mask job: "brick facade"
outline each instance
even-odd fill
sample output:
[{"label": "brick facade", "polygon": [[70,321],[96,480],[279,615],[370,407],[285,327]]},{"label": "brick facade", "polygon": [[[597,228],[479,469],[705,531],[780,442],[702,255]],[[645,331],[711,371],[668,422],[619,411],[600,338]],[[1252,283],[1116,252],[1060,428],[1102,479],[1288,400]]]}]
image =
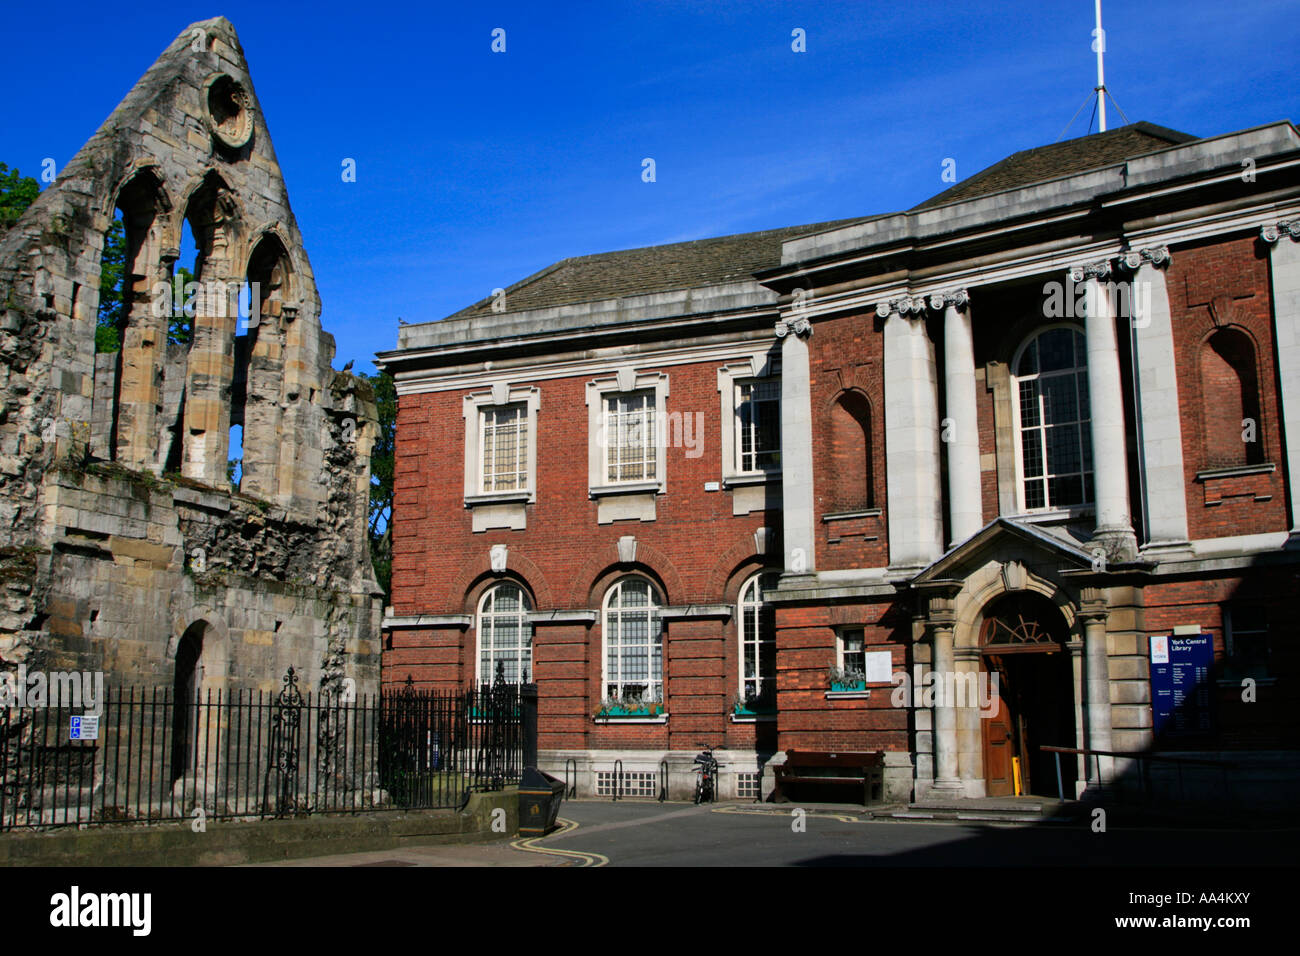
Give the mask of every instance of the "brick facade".
[{"label": "brick facade", "polygon": [[[1217,147],[1145,123],[1100,136],[1143,159],[1107,187],[1085,173],[1033,187],[1058,152],[1080,169],[1095,136],[1020,155],[996,177],[898,216],[566,260],[506,291],[513,310],[496,317],[487,301],[431,326],[404,328],[398,349],[379,358],[397,377],[399,399],[393,588],[383,672],[385,685],[455,686],[479,678],[479,602],[489,588],[512,581],[529,595],[532,675],[540,686],[542,763],[554,773],[577,771],[581,793],[607,793],[615,767],[664,783],[669,796],[690,794],[690,757],[702,740],[725,747],[723,795],[772,789],[764,770],[794,750],[884,751],[887,800],[1004,794],[996,726],[1003,726],[1034,793],[1046,793],[1043,744],[1117,753],[1248,753],[1267,767],[1296,740],[1294,487],[1283,419],[1300,316],[1275,293],[1278,282],[1298,284],[1288,246],[1270,248],[1269,227],[1294,242],[1278,207],[1246,214],[1241,196],[1211,229],[1189,197],[1158,191],[1166,172],[1217,161]],[[589,405],[600,381],[616,394],[667,384],[661,415],[700,417],[704,441],[695,452],[670,442],[657,484],[601,489]],[[662,708],[634,719],[611,717],[603,681],[608,595],[630,576],[648,579],[662,614]],[[485,503],[468,492],[465,414],[490,388],[495,403],[535,395],[536,486]],[[1209,633],[1215,652],[1212,731],[1157,740],[1153,733],[1151,639]],[[737,474],[729,388],[749,375],[780,382],[780,474]],[[742,586],[762,570],[780,573],[766,598],[775,650],[775,707],[753,718],[743,698]],[[1132,783],[1131,770],[1067,758],[1070,793]],[[1140,235],[1096,202],[1110,189],[1164,220]],[[1295,128],[1282,124],[1255,132],[1258,153],[1300,151]],[[921,691],[941,681],[1004,692],[966,704]],[[1053,217],[1063,208],[1087,210],[1089,239],[1066,235]],[[1047,462],[1049,507],[1029,500],[1035,455]],[[949,430],[961,421],[977,431],[977,454],[956,455]],[[1296,781],[1244,770],[1261,800]],[[958,499],[986,523],[977,533],[953,534]],[[1264,178],[1300,203],[1300,185],[1284,166]],[[1035,340],[1040,364],[1019,369],[1016,357]],[[1254,442],[1233,443],[1245,417],[1254,420]],[[892,455],[916,471],[886,480]],[[1094,167],[1114,170],[1116,153],[1100,151]],[[1150,312],[1125,311],[1153,288]],[[1086,454],[1081,500],[1069,490]]]}]

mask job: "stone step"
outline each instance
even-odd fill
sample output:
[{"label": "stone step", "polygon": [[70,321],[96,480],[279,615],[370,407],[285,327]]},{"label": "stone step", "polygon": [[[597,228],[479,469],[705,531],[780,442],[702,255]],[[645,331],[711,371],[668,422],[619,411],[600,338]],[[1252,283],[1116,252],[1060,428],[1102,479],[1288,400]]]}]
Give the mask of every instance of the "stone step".
[{"label": "stone step", "polygon": [[914,803],[903,809],[885,809],[871,812],[872,819],[897,821],[990,823],[1013,824],[1038,824],[1063,822],[1073,819],[1078,811],[1074,806],[1054,800],[998,800],[972,799],[968,800],[926,801]]}]

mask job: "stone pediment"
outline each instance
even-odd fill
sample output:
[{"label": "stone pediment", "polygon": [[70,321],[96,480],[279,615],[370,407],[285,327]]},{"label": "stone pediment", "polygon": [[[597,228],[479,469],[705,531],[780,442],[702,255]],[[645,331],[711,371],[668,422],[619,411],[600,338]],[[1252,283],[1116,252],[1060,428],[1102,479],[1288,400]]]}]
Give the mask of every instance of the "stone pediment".
[{"label": "stone pediment", "polygon": [[[1007,563],[1005,573],[1013,576],[1024,572],[1024,568],[1057,563],[1062,571],[1093,568],[1093,555],[1083,547],[1033,525],[999,517],[969,538],[955,546],[912,579],[911,584],[917,586],[959,580],[984,565],[991,559],[1014,554],[1019,559]],[[1009,581],[1007,589],[1016,589]]]}]

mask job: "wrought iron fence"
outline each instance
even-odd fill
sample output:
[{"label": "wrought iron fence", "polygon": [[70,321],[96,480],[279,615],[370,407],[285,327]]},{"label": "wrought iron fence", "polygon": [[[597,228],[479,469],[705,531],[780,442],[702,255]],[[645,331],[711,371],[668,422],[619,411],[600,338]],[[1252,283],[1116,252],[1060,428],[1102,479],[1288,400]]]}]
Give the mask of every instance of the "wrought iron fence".
[{"label": "wrought iron fence", "polygon": [[291,668],[280,692],[207,690],[177,699],[170,689],[107,688],[95,739],[71,739],[75,720],[89,737],[86,719],[65,708],[0,708],[0,829],[117,823],[157,823],[203,816],[207,819],[249,819],[323,813],[460,807],[473,791],[496,789],[519,782],[523,747],[519,686],[502,682],[457,692],[416,691],[409,682],[402,691],[347,700],[331,694],[302,694]]}]

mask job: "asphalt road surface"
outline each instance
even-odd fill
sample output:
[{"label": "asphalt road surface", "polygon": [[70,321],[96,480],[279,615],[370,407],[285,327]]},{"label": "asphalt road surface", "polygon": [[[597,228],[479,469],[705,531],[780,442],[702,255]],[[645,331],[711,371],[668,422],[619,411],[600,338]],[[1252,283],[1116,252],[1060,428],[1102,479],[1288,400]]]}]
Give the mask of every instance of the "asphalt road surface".
[{"label": "asphalt road surface", "polygon": [[689,804],[598,801],[565,801],[559,817],[576,825],[541,839],[515,842],[516,852],[550,855],[548,862],[584,866],[967,866],[1293,866],[1300,853],[1300,829],[1251,830],[1209,828],[1185,829],[1127,827],[1111,813],[1105,832],[1094,832],[1089,821],[1021,826],[978,826],[963,824],[870,821],[847,807],[735,804],[697,807]]}]

